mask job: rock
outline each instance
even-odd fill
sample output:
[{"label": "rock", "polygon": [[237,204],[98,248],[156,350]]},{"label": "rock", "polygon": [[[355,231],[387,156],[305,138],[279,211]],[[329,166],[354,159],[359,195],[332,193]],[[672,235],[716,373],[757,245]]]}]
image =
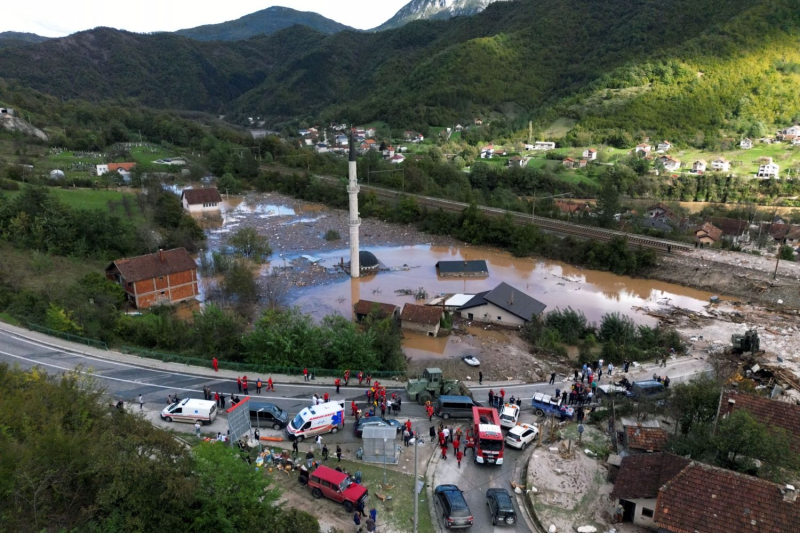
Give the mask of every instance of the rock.
[{"label": "rock", "polygon": [[592,457],[596,457],[596,454],[590,450],[589,449],[585,449],[584,452],[587,456]]},{"label": "rock", "polygon": [[557,533],[557,529],[555,525],[553,524],[551,524],[548,529],[548,533]]},{"label": "rock", "polygon": [[514,490],[515,493],[518,494],[522,494],[522,491],[520,487],[516,487]]},{"label": "rock", "polygon": [[598,532],[596,527],[587,525],[588,526],[581,526],[577,528],[578,533],[594,533]]},{"label": "rock", "polygon": [[559,451],[557,447],[550,447],[549,450],[551,452],[557,453]]},{"label": "rock", "polygon": [[529,492],[536,493],[538,493],[538,489],[536,487],[532,486],[529,490]]}]

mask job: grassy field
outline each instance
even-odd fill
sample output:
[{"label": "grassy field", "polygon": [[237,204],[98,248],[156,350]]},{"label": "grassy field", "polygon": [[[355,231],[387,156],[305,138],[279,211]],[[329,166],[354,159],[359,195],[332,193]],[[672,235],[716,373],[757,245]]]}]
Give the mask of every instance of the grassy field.
[{"label": "grassy field", "polygon": [[543,132],[543,136],[547,139],[564,137],[576,124],[578,120],[562,117],[557,119]]},{"label": "grassy field", "polygon": [[726,152],[707,152],[693,149],[670,151],[670,155],[682,160],[682,169],[690,169],[693,162],[702,158],[708,163],[720,156],[724,157],[731,162],[732,172],[741,175],[750,175],[758,173],[759,157],[772,157],[775,163],[781,166],[781,176],[786,177],[786,169],[797,167],[800,163],[800,147],[794,147],[784,143],[778,144],[756,144],[751,150],[743,150],[739,149]]},{"label": "grassy field", "polygon": [[66,287],[90,272],[102,273],[106,265],[104,261],[53,256],[29,250],[21,250],[13,247],[8,243],[0,242],[0,268],[3,268],[14,284],[22,289],[41,290],[46,287],[59,286]]},{"label": "grassy field", "polygon": [[[108,201],[120,201],[123,196],[127,196],[133,200],[133,195],[129,193],[125,193],[111,190],[75,189],[50,188],[51,193],[64,203],[70,207],[78,209],[108,209]],[[7,197],[12,197],[20,192],[17,191],[6,191]]]}]

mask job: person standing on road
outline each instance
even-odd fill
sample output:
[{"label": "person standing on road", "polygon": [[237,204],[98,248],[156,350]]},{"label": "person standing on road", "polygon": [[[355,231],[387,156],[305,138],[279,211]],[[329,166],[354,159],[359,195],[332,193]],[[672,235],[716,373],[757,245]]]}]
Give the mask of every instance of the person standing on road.
[{"label": "person standing on road", "polygon": [[490,389],[488,393],[489,403],[490,406],[494,406],[494,393],[492,389]]},{"label": "person standing on road", "polygon": [[247,377],[245,376],[242,381],[242,390],[244,395],[249,395],[248,387],[249,387],[247,379]]},{"label": "person standing on road", "polygon": [[334,383],[336,387],[336,393],[339,394],[340,392],[340,379],[338,378],[336,378],[334,382]]},{"label": "person standing on road", "polygon": [[505,391],[502,387],[499,392],[500,396],[500,401],[498,407],[504,403]]},{"label": "person standing on road", "polygon": [[482,371],[479,371],[479,385],[482,385],[483,375]]},{"label": "person standing on road", "polygon": [[237,382],[238,393],[242,393],[242,381],[240,377],[238,375],[236,380]]},{"label": "person standing on road", "polygon": [[304,381],[308,382],[309,380],[308,370],[309,369],[305,368],[303,370]]},{"label": "person standing on road", "polygon": [[323,445],[322,450],[322,456],[324,461],[327,461],[329,456],[329,451],[327,447],[327,445]]},{"label": "person standing on road", "polygon": [[611,377],[613,372],[614,367],[611,361],[608,364],[608,376]]},{"label": "person standing on road", "polygon": [[225,395],[226,394],[222,393],[220,395],[220,405],[223,410],[225,407]]},{"label": "person standing on road", "polygon": [[258,378],[256,384],[257,390],[257,394],[261,394],[262,385],[262,381],[261,378]]},{"label": "person standing on road", "polygon": [[441,458],[444,460],[448,459],[447,458],[447,452],[448,446],[446,442],[445,441],[442,445],[441,443]]},{"label": "person standing on road", "polygon": [[353,517],[354,525],[355,523],[356,532],[360,532],[361,530],[361,517],[360,512],[356,510],[354,513]]},{"label": "person standing on road", "polygon": [[555,379],[556,375],[556,372],[551,372],[550,377],[549,383],[550,385],[554,384]]},{"label": "person standing on road", "polygon": [[429,404],[426,408],[426,411],[429,417],[429,421],[432,421],[432,417],[434,413],[434,410],[432,406],[430,405]]},{"label": "person standing on road", "polygon": [[452,442],[454,451],[454,453],[458,453],[460,448],[460,441],[457,437],[455,438],[454,438]]},{"label": "person standing on road", "polygon": [[368,533],[374,533],[376,530],[376,524],[374,519],[370,516],[365,522],[366,528]]},{"label": "person standing on road", "polygon": [[458,468],[460,468],[462,459],[463,459],[464,454],[463,453],[459,448],[456,452],[456,457],[458,465]]},{"label": "person standing on road", "polygon": [[409,430],[406,427],[403,431],[403,436],[404,446],[407,447],[409,446],[410,434]]},{"label": "person standing on road", "polygon": [[215,356],[212,360],[212,366],[215,372],[218,372],[218,361],[216,357]]},{"label": "person standing on road", "polygon": [[218,407],[221,407],[220,396],[219,392],[217,390],[214,395],[214,399]]},{"label": "person standing on road", "polygon": [[140,406],[140,410],[143,410],[143,403],[144,405],[143,396],[140,394],[139,393],[138,399]]},{"label": "person standing on road", "polygon": [[274,391],[274,385],[271,376],[269,376],[267,382],[267,391]]},{"label": "person standing on road", "polygon": [[201,435],[201,423],[198,421],[196,421],[195,424],[195,432],[197,437],[199,438]]}]

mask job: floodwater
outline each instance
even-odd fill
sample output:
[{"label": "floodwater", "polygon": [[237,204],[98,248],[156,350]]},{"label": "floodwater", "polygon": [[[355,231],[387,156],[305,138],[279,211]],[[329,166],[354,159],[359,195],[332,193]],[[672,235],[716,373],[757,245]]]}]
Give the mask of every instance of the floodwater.
[{"label": "floodwater", "polygon": [[[657,319],[638,311],[637,307],[655,308],[674,306],[700,311],[709,301],[711,293],[654,280],[638,279],[574,267],[560,262],[531,258],[517,258],[505,252],[482,247],[414,245],[408,246],[370,248],[380,262],[390,268],[407,266],[407,270],[384,271],[354,280],[343,275],[341,281],[298,289],[294,293],[292,303],[318,319],[334,313],[352,317],[352,306],[361,299],[397,304],[400,308],[406,303],[422,303],[440,294],[463,293],[472,294],[492,289],[501,282],[506,282],[546,304],[548,310],[571,307],[584,313],[590,322],[599,322],[604,314],[616,312],[629,316],[639,324],[655,325]],[[405,333],[404,345],[409,356],[438,354],[450,357],[468,352],[467,346],[461,347],[447,339],[436,339]],[[441,260],[471,260],[486,259],[490,276],[481,278],[442,278],[436,274],[435,263]],[[316,254],[324,267],[333,267],[343,256],[347,261],[349,249]],[[427,300],[416,301],[412,295],[399,294],[394,291],[409,289],[415,293],[420,287],[428,293]]]}]

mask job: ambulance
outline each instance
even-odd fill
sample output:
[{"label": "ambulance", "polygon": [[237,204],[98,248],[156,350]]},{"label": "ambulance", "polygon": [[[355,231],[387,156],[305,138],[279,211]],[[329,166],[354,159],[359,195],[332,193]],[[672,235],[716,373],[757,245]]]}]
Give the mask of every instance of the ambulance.
[{"label": "ambulance", "polygon": [[217,406],[215,401],[208,401],[204,400],[187,398],[171,405],[163,409],[160,415],[162,419],[168,422],[185,422],[192,423],[199,422],[204,425],[210,424],[217,417]]},{"label": "ambulance", "polygon": [[295,440],[302,441],[306,438],[313,437],[319,434],[326,433],[336,433],[340,428],[344,427],[344,411],[343,402],[337,401],[332,401],[326,403],[306,408],[301,411],[294,418],[286,427],[285,430],[289,440]]}]

